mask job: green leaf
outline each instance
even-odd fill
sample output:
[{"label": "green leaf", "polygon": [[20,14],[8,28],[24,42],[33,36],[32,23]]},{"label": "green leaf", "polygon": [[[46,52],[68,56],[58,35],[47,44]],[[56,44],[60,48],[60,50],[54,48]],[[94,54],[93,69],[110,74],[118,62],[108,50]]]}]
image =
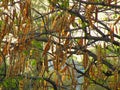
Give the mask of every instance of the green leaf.
[{"label": "green leaf", "polygon": [[0,20],[0,27],[2,25],[3,21]]},{"label": "green leaf", "polygon": [[22,52],[26,55],[30,54],[29,53],[29,52],[30,51],[26,50]]},{"label": "green leaf", "polygon": [[34,40],[33,39],[32,44],[33,46],[37,48],[42,49],[42,47],[43,47],[41,42]]},{"label": "green leaf", "polygon": [[36,66],[36,60],[34,59],[31,60],[31,65],[34,66]]},{"label": "green leaf", "polygon": [[69,0],[63,0],[65,1],[61,0],[61,7],[68,8],[69,6]]},{"label": "green leaf", "polygon": [[77,25],[75,22],[73,23],[72,24],[73,27],[77,27]]},{"label": "green leaf", "polygon": [[82,25],[82,29],[83,29],[89,25],[85,22],[83,22]]}]

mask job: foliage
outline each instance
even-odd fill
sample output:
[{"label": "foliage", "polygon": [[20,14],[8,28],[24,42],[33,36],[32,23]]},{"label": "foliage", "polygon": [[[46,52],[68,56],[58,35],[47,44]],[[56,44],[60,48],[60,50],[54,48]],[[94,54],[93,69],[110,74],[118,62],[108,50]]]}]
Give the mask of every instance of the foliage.
[{"label": "foliage", "polygon": [[101,90],[120,90],[120,28],[119,24],[120,16],[120,0],[0,0],[0,47],[0,89],[3,90],[50,90],[81,90],[79,89],[88,90],[93,90],[97,88]]}]

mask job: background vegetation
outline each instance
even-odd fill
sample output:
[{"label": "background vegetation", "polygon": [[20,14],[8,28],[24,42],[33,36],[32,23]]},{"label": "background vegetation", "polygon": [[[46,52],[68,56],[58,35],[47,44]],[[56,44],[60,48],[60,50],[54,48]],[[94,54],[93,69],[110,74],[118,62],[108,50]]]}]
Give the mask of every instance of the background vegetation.
[{"label": "background vegetation", "polygon": [[0,86],[1,90],[97,90],[95,89],[104,90],[120,90],[120,28],[119,24],[120,16],[120,0],[0,0]]}]

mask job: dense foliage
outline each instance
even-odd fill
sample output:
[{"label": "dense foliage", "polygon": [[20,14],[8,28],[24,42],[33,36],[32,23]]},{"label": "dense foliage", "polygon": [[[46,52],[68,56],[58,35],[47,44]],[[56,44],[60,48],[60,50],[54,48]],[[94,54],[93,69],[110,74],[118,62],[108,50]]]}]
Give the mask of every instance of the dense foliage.
[{"label": "dense foliage", "polygon": [[120,16],[120,0],[0,0],[0,86],[1,90],[82,90],[97,90],[95,89],[104,90],[120,90],[120,28],[119,24]]}]

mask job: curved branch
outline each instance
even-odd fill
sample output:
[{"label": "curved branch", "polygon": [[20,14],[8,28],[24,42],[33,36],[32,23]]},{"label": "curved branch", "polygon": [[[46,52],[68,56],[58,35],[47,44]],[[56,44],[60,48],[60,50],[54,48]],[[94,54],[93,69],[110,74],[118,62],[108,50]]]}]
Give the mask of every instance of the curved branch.
[{"label": "curved branch", "polygon": [[104,1],[100,2],[91,2],[80,0],[75,0],[81,3],[89,5],[88,4],[94,5],[98,5],[105,6],[113,8],[118,8],[119,10],[120,6],[120,5],[110,4],[106,4]]}]

